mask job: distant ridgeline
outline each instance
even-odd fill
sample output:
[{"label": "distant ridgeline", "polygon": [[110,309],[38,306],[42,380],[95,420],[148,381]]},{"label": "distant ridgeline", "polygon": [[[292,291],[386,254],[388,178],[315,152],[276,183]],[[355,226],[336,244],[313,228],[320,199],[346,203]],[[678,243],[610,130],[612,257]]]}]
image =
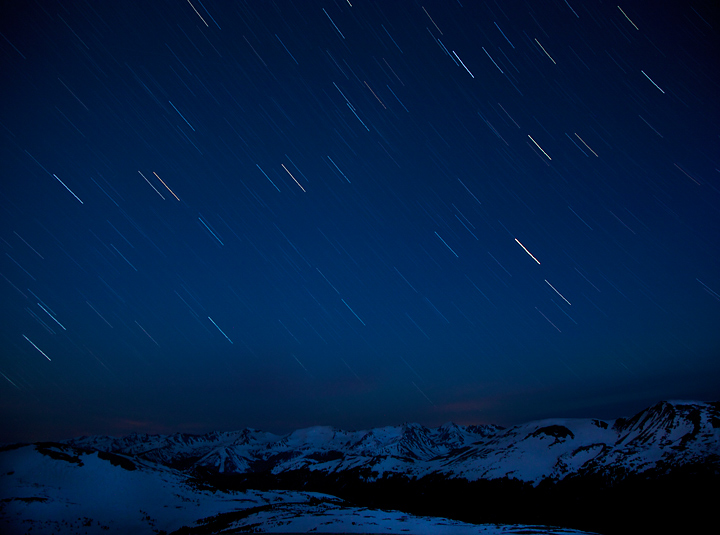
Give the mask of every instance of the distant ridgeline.
[{"label": "distant ridgeline", "polygon": [[127,470],[153,463],[184,474],[198,490],[314,491],[329,494],[361,507],[398,510],[415,515],[440,516],[471,523],[542,524],[606,533],[689,532],[712,519],[720,486],[720,402],[664,401],[629,418],[607,421],[592,419],[549,419],[506,428],[495,426],[460,426],[450,423],[433,430],[414,424],[352,432],[326,427],[308,428],[281,436],[250,429],[203,435],[178,434],[165,436],[133,435],[122,438],[84,437],[63,442],[62,449],[38,443],[37,450],[51,455],[78,458],[76,452],[101,452],[97,455]]}]

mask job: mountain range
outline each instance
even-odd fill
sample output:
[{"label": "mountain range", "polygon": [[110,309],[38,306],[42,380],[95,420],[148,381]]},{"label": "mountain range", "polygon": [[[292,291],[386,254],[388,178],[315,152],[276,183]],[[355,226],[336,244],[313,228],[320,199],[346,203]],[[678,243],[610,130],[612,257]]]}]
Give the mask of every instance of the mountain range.
[{"label": "mountain range", "polygon": [[121,438],[96,436],[76,438],[65,443],[74,447],[126,455],[172,467],[218,474],[286,473],[299,470],[328,473],[360,470],[369,482],[388,474],[400,474],[410,477],[421,477],[433,474],[469,480],[511,478],[536,485],[548,479],[557,480],[579,475],[594,474],[609,478],[622,477],[623,472],[636,474],[651,470],[689,465],[704,460],[720,451],[720,403],[660,402],[630,418],[610,421],[594,419],[548,419],[505,428],[493,425],[462,426],[451,423],[432,429],[416,424],[371,429],[367,431],[347,431],[323,426],[303,429],[281,436],[252,429],[202,435],[132,435]]},{"label": "mountain range", "polygon": [[[573,528],[609,533],[640,533],[652,529],[686,529],[714,508],[712,488],[720,481],[720,402],[670,401],[658,403],[629,418],[611,420],[553,418],[504,428],[493,425],[464,426],[449,423],[434,429],[413,423],[352,432],[321,425],[278,435],[253,429],[197,435],[183,434],[80,437],[58,443],[5,446],[0,453],[0,526],[22,526],[34,517],[50,524],[33,524],[35,533],[42,532],[41,525],[53,526],[53,515],[63,502],[71,517],[82,509],[84,493],[119,485],[138,486],[141,495],[154,485],[158,495],[183,496],[178,505],[169,499],[132,529],[137,532],[159,533],[188,529],[187,533],[228,533],[254,524],[259,531],[331,531],[439,533],[438,521],[454,533],[484,533],[488,522],[505,524],[494,529],[521,529],[514,524],[545,524],[560,526],[539,533],[570,533]],[[86,531],[96,525],[103,534],[122,524],[99,499],[85,500],[97,504],[84,513]],[[387,508],[404,512],[405,523],[377,522]],[[183,511],[174,522],[158,512],[174,508]],[[293,525],[289,518],[321,518],[327,521]],[[137,513],[144,510],[140,498],[122,506]],[[357,523],[363,509],[374,524]],[[191,514],[186,503],[215,505],[197,506]],[[72,507],[71,489],[81,506]],[[425,519],[411,515],[432,515],[437,520]],[[355,524],[344,521],[356,517]]]}]

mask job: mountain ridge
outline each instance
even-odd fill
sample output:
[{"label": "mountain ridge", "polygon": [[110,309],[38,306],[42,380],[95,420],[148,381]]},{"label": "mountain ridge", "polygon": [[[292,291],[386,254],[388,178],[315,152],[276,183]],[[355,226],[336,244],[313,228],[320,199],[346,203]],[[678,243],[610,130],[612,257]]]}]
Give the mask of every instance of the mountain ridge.
[{"label": "mountain ridge", "polygon": [[592,418],[547,418],[505,428],[496,425],[464,426],[449,422],[433,429],[413,423],[350,432],[330,426],[315,426],[280,435],[249,428],[238,431],[216,432],[201,435],[177,433],[170,435],[131,435],[119,438],[102,436],[79,437],[61,442],[75,447],[137,457],[168,466],[213,473],[244,474],[268,471],[274,474],[302,470],[336,473],[361,467],[370,470],[370,479],[389,473],[418,477],[434,474],[471,480],[513,478],[536,485],[545,479],[558,480],[577,475],[618,473],[624,471],[639,473],[662,466],[682,466],[720,454],[720,402],[673,400],[660,402],[630,417],[607,420]]}]

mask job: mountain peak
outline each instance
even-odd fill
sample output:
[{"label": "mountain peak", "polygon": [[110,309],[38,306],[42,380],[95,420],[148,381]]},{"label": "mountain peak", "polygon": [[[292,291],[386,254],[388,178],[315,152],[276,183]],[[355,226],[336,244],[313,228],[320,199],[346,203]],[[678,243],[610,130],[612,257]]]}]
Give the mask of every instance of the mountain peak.
[{"label": "mountain peak", "polygon": [[439,426],[438,430],[439,429],[458,429],[461,427],[453,421],[449,421]]}]

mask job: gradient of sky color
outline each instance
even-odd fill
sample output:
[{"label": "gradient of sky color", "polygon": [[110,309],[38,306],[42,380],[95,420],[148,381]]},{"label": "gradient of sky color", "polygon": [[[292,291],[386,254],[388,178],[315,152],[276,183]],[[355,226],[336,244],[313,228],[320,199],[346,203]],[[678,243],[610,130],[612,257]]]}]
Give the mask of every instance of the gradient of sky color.
[{"label": "gradient of sky color", "polygon": [[61,2],[9,2],[0,23],[1,88],[0,275],[0,442],[65,438],[82,434],[197,432],[253,427],[278,432],[321,423],[354,429],[414,421],[433,426],[444,422],[509,424],[547,416],[624,416],[664,398],[720,398],[720,194],[718,17],[713,2],[612,3],[580,0],[487,2],[243,1]]}]

